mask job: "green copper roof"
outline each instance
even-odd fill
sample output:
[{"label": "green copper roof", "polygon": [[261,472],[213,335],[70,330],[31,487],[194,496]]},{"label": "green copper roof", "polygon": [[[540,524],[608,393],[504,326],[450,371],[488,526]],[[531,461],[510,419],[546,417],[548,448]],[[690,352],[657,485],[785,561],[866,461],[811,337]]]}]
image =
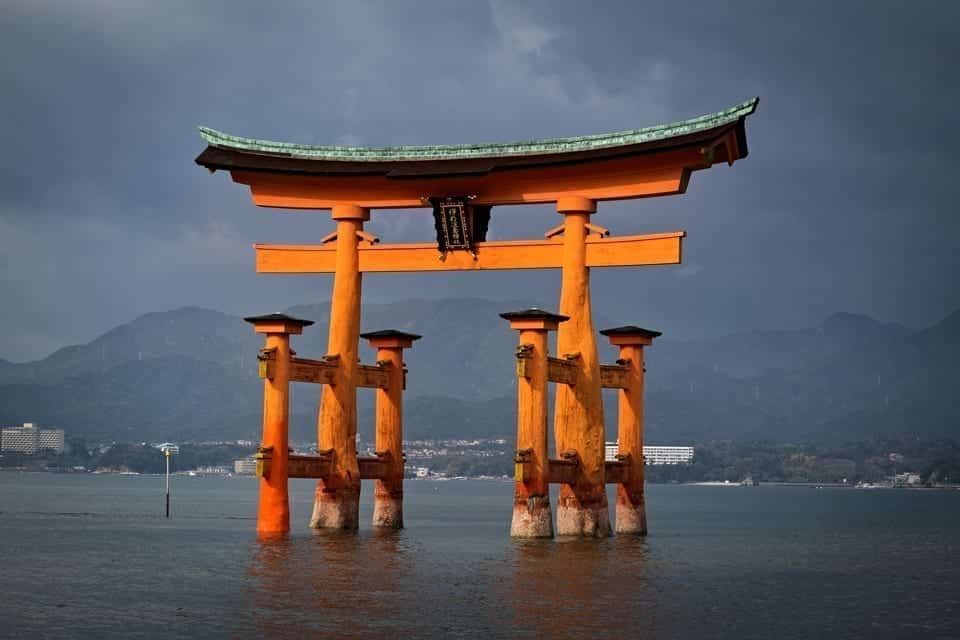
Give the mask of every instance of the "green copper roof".
[{"label": "green copper roof", "polygon": [[568,153],[647,143],[713,129],[733,123],[755,111],[759,98],[754,98],[739,105],[714,113],[674,123],[621,132],[586,136],[537,140],[522,142],[483,144],[417,146],[368,147],[322,146],[277,142],[239,137],[204,127],[199,128],[202,137],[212,146],[254,153],[277,155],[308,160],[385,162],[454,159],[488,158]]}]

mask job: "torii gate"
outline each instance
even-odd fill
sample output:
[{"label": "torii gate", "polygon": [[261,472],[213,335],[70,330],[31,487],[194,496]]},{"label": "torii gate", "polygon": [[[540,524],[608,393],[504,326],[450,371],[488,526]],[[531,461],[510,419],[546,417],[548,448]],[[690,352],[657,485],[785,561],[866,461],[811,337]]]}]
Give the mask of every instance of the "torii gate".
[{"label": "torii gate", "polygon": [[[287,477],[319,478],[311,527],[357,530],[361,478],[377,478],[374,526],[402,527],[401,397],[404,373],[401,353],[420,336],[393,331],[364,334],[378,350],[378,365],[358,365],[362,273],[561,268],[562,274],[559,315],[535,310],[503,314],[520,333],[518,356],[518,442],[515,505],[511,534],[520,538],[553,536],[548,483],[561,483],[556,521],[559,535],[605,536],[610,534],[605,482],[618,483],[617,532],[645,534],[642,444],[642,348],[660,333],[632,326],[603,331],[622,352],[617,365],[602,366],[598,360],[589,286],[590,268],[680,264],[683,231],[611,238],[607,230],[590,222],[599,202],[685,193],[692,172],[746,157],[745,117],[755,112],[757,98],[723,111],[676,123],[617,133],[506,144],[371,148],[300,145],[243,138],[200,128],[208,146],[195,160],[210,171],[227,170],[234,181],[249,186],[256,206],[330,210],[337,229],[315,245],[255,245],[258,273],[334,273],[327,351],[322,361],[292,357],[288,337],[310,323],[278,314],[248,318],[268,339],[261,356],[261,374],[265,379],[264,440],[260,455],[261,495],[258,532],[288,532]],[[564,221],[541,240],[485,241],[493,206],[553,203]],[[287,450],[288,381],[323,383],[316,456],[292,456]],[[437,230],[437,243],[383,244],[362,229],[372,210],[432,206]],[[355,447],[357,386],[377,387],[377,457],[358,458]],[[602,387],[620,388],[620,460],[605,462]],[[557,382],[554,427],[558,459],[549,459],[546,450],[546,382]],[[546,331],[557,329],[559,359],[546,355]]]}]

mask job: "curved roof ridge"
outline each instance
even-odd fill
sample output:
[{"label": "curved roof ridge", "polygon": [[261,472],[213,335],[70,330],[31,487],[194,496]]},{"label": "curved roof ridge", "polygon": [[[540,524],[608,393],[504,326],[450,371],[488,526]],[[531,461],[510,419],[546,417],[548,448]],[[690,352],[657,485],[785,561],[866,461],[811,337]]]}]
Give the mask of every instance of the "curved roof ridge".
[{"label": "curved roof ridge", "polygon": [[677,122],[652,126],[640,129],[593,135],[500,143],[414,146],[408,145],[377,147],[335,146],[312,145],[245,138],[224,133],[205,127],[199,127],[201,136],[212,146],[246,152],[313,160],[334,161],[367,161],[371,162],[487,158],[578,152],[657,141],[732,124],[755,111],[760,98],[755,98],[721,111]]}]

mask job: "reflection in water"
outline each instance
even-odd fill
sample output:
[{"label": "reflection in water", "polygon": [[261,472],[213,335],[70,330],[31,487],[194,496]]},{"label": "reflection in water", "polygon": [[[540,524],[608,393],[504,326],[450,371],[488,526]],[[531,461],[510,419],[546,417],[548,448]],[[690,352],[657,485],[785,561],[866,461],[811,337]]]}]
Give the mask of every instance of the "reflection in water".
[{"label": "reflection in water", "polygon": [[406,618],[403,611],[402,584],[407,576],[410,556],[401,532],[383,532],[371,531],[360,534],[335,532],[317,532],[308,537],[261,539],[256,543],[248,571],[247,626],[244,634],[275,638],[301,637],[304,631],[332,632],[338,637],[383,637],[401,630],[393,628]]},{"label": "reflection in water", "polygon": [[501,552],[478,563],[463,562],[469,550],[441,562],[424,549],[413,549],[405,532],[364,532],[358,534],[333,532],[258,541],[252,551],[249,567],[244,628],[240,635],[286,638],[321,632],[347,638],[421,637],[439,634],[474,637],[598,637],[629,629],[631,635],[662,636],[665,627],[664,608],[657,591],[653,560],[645,540],[625,537],[606,540],[504,541]]},{"label": "reflection in water", "polygon": [[513,575],[503,599],[511,605],[513,629],[517,636],[564,638],[588,637],[593,638],[624,633],[632,637],[653,636],[659,626],[652,613],[657,609],[657,594],[651,580],[652,563],[645,540],[627,537],[604,540],[560,539],[556,541],[517,541],[512,548]]},{"label": "reflection in water", "polygon": [[263,537],[253,552],[253,560],[248,572],[253,589],[252,598],[247,608],[252,619],[245,622],[249,630],[251,623],[256,627],[257,634],[266,637],[277,635],[283,628],[283,619],[289,615],[289,609],[296,604],[293,594],[296,587],[288,572],[293,551],[292,544],[287,536]]},{"label": "reflection in water", "polygon": [[[817,491],[790,487],[734,489],[688,486],[651,486],[647,494],[653,532],[648,539],[562,540],[522,543],[508,539],[512,483],[463,481],[459,483],[411,482],[404,511],[409,529],[380,536],[368,530],[346,535],[313,534],[303,524],[289,537],[258,543],[253,535],[256,488],[241,479],[183,479],[175,518],[139,515],[158,490],[153,478],[0,473],[0,547],[5,550],[4,578],[12,586],[0,601],[1,636],[67,638],[141,637],[174,640],[178,638],[478,638],[778,638],[960,638],[957,543],[960,532],[960,491]],[[313,483],[294,485],[293,506],[308,514],[313,504]],[[92,517],[63,516],[81,502]],[[371,500],[360,521],[369,523]]]}]

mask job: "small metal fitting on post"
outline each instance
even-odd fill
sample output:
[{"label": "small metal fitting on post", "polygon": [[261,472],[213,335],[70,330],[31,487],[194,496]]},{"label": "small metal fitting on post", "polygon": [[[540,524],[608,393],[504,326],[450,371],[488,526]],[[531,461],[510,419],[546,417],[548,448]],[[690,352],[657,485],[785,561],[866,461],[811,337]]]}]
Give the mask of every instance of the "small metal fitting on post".
[{"label": "small metal fitting on post", "polygon": [[534,346],[531,344],[519,344],[515,352],[515,355],[517,360],[516,367],[516,374],[518,378],[529,378],[527,367],[527,361],[533,356]]},{"label": "small metal fitting on post", "polygon": [[561,459],[578,466],[580,465],[580,458],[578,452],[575,450],[567,450],[561,453]]},{"label": "small metal fitting on post", "polygon": [[527,448],[525,449],[516,451],[514,460],[515,464],[515,480],[521,483],[526,482],[529,478],[528,467],[533,458],[533,448]]},{"label": "small metal fitting on post", "polygon": [[273,457],[273,449],[272,445],[267,447],[260,447],[255,455],[256,467],[256,477],[269,478],[271,462]]},{"label": "small metal fitting on post", "polygon": [[262,348],[258,351],[257,357],[258,361],[258,374],[260,378],[269,379],[273,379],[276,357],[276,347]]}]

